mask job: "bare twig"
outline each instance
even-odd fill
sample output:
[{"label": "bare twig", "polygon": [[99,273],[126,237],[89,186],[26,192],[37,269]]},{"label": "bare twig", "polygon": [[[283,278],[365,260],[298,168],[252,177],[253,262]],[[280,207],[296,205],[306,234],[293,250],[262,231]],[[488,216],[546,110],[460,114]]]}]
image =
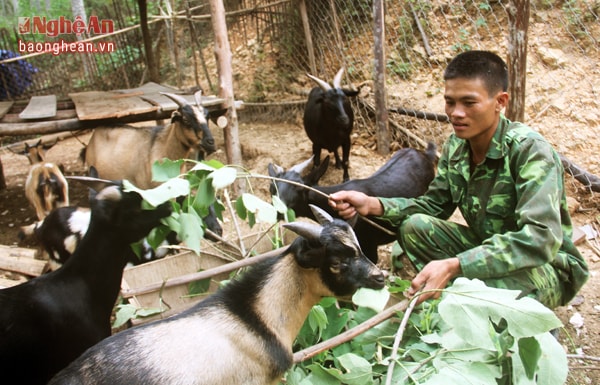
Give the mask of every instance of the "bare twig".
[{"label": "bare twig", "polygon": [[567,354],[567,358],[572,359],[579,359],[589,361],[593,361],[600,362],[600,357],[590,356],[583,354]]},{"label": "bare twig", "polygon": [[[319,190],[301,183],[285,179],[269,176],[258,174],[248,174],[246,177],[261,179],[267,179],[275,181],[279,181],[285,183],[291,184],[314,192],[330,200],[330,195],[326,194]],[[361,215],[358,217],[371,225],[371,226],[375,227],[391,236],[396,236],[396,233],[382,226],[368,218]]]},{"label": "bare twig", "polygon": [[347,331],[337,336],[302,350],[294,353],[294,363],[298,363],[306,360],[324,351],[332,348],[348,341],[363,333],[382,322],[393,316],[396,312],[405,310],[409,304],[409,300],[406,299],[384,310],[366,321]]},{"label": "bare twig", "polygon": [[390,362],[387,373],[386,381],[386,385],[391,385],[392,381],[393,373],[394,368],[397,357],[397,352],[405,330],[409,318],[417,302],[417,299],[421,292],[420,290],[410,301],[409,305],[403,317],[394,341],[390,358]]},{"label": "bare twig", "polygon": [[228,209],[230,212],[233,223],[240,242],[239,249],[242,255],[246,255],[246,252],[240,227],[234,210],[232,206],[228,191],[227,189],[223,189],[224,194]]}]

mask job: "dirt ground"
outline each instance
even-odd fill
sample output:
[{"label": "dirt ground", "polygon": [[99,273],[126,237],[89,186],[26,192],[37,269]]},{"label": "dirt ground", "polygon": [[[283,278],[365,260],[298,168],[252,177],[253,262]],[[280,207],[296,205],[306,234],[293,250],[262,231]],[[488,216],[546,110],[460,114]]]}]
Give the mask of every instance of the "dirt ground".
[{"label": "dirt ground", "polygon": [[[600,255],[594,253],[591,247],[584,243],[579,247],[589,263],[591,278],[571,305],[555,310],[565,326],[559,337],[570,355],[577,353],[600,358],[600,279],[598,275]],[[243,145],[243,156],[246,168],[256,174],[267,174],[267,164],[273,162],[287,168],[308,158],[311,152],[309,143],[306,139],[302,127],[298,124],[283,125],[243,124],[240,127],[240,138]],[[0,244],[17,246],[18,242],[17,235],[20,226],[31,223],[35,217],[34,211],[24,196],[24,184],[29,166],[26,158],[2,149],[0,153],[8,186],[6,190],[0,191]],[[350,161],[351,165],[350,172],[352,178],[364,177],[371,174],[385,162],[386,158],[369,149],[371,138],[363,132],[355,132]],[[63,164],[66,175],[80,175],[84,173],[83,166],[78,158],[79,152],[88,141],[89,133],[61,141],[48,151],[47,160]],[[590,223],[599,217],[600,197],[591,195],[575,183],[567,183],[569,196],[579,203],[579,209],[573,213],[575,226],[582,226]],[[593,384],[600,383],[600,367],[595,361],[570,359],[571,372],[568,384]],[[69,187],[71,204],[87,206],[87,190],[73,181]],[[341,171],[331,167],[323,180],[323,184],[340,183],[342,176]],[[267,197],[268,192],[267,181],[252,181],[250,186],[256,195]],[[576,327],[569,322],[577,313],[584,321]],[[225,156],[223,149],[210,156],[225,162]],[[222,149],[222,137],[213,126],[219,146]],[[381,251],[384,255],[389,253],[389,247],[382,247]],[[5,277],[16,279],[15,274],[5,273]],[[20,246],[34,247],[34,245],[25,243]]]}]

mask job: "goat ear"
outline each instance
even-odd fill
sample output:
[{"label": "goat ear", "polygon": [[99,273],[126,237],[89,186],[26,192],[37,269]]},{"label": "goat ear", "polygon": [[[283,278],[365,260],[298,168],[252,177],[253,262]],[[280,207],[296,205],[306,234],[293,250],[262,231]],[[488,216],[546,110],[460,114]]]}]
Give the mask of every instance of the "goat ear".
[{"label": "goat ear", "polygon": [[274,177],[276,177],[281,174],[284,173],[284,169],[282,167],[272,163],[269,163],[268,166],[268,172],[269,176]]},{"label": "goat ear", "polygon": [[178,111],[180,110],[174,110],[171,116],[171,120],[172,122],[181,121],[183,119],[182,114]]},{"label": "goat ear", "polygon": [[331,222],[334,220],[332,216],[324,210],[317,206],[312,204],[308,204],[315,217],[320,224],[323,224]]},{"label": "goat ear", "polygon": [[284,227],[294,232],[307,240],[312,243],[316,242],[320,243],[320,237],[322,230],[322,226],[306,222],[293,222],[283,224],[283,228]]},{"label": "goat ear", "polygon": [[217,119],[221,116],[225,115],[227,113],[228,109],[224,108],[226,109],[210,110],[208,113],[208,114],[207,118],[213,122],[215,124],[217,124]]},{"label": "goat ear", "polygon": [[360,91],[358,90],[342,89],[342,91],[346,96],[350,97],[354,97],[358,95]]}]

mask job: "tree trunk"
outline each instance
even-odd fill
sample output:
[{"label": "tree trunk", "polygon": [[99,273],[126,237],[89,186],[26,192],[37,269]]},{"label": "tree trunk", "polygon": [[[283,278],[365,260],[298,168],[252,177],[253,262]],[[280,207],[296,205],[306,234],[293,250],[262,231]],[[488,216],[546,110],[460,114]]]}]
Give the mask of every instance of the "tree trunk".
[{"label": "tree trunk", "polygon": [[513,121],[524,121],[525,109],[526,81],[527,59],[528,28],[530,9],[530,0],[511,0],[507,8],[510,28],[508,40],[509,96],[510,94],[510,101],[506,112],[506,116]]},{"label": "tree trunk", "polygon": [[373,5],[374,19],[374,56],[375,60],[374,71],[374,94],[375,100],[376,122],[377,132],[376,130],[377,149],[378,153],[385,156],[389,154],[390,142],[390,138],[388,122],[388,113],[386,95],[386,78],[385,73],[386,69],[385,56],[385,8],[383,0],[375,0]]},{"label": "tree trunk", "polygon": [[148,69],[149,80],[156,83],[160,83],[160,78],[159,71],[156,65],[156,62],[154,58],[152,46],[152,41],[149,30],[148,26],[147,13],[147,4],[146,0],[138,0],[138,5],[140,16],[140,23],[144,44],[145,53],[146,59],[146,65]]},{"label": "tree trunk", "polygon": [[[222,0],[210,0],[211,16],[212,23],[215,39],[215,53],[219,76],[219,97],[225,100],[224,107],[227,108],[227,125],[223,128],[226,153],[228,163],[238,165],[242,164],[241,146],[238,131],[238,121],[234,98],[232,68],[232,55],[229,42],[226,22],[224,5]],[[235,185],[236,192],[240,193],[244,191],[245,185],[243,179],[239,179]]]}]

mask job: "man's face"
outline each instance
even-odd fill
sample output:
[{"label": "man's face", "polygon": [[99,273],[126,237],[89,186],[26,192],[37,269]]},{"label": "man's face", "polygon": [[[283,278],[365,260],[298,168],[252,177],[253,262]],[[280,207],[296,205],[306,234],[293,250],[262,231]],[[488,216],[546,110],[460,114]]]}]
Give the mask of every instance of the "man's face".
[{"label": "man's face", "polygon": [[484,140],[488,140],[492,138],[498,123],[501,109],[505,107],[508,97],[506,92],[499,92],[495,95],[489,95],[483,81],[479,79],[456,78],[445,81],[445,112],[449,117],[453,126],[456,136],[462,139],[471,140],[480,138]]}]

